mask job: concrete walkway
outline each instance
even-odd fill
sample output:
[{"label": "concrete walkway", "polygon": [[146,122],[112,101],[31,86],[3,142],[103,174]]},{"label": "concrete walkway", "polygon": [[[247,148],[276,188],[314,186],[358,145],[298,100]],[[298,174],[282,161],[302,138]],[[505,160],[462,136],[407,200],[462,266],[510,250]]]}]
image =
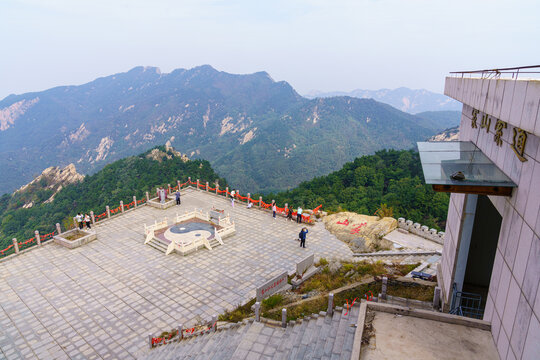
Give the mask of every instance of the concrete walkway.
[{"label": "concrete walkway", "polygon": [[[161,210],[145,206],[118,216],[97,226],[98,240],[71,251],[53,242],[0,263],[0,359],[36,358],[41,359],[124,359],[135,358],[146,345],[148,332],[156,334],[182,323],[189,325],[199,318],[207,320],[213,315],[244,302],[255,296],[255,287],[281,271],[294,272],[296,262],[313,252],[318,257],[351,259],[351,252],[347,245],[338,240],[319,223],[308,230],[307,249],[300,248],[296,239],[301,225],[280,218],[273,220],[270,214],[256,209],[246,209],[244,204],[237,204],[233,211],[227,199],[202,192],[188,190],[182,197],[182,206]],[[166,217],[172,219],[177,212],[191,211],[196,207],[210,210],[213,205],[229,212],[236,223],[237,234],[225,240],[225,244],[211,251],[205,250],[183,257],[175,253],[168,256],[144,244],[143,226]]]}]

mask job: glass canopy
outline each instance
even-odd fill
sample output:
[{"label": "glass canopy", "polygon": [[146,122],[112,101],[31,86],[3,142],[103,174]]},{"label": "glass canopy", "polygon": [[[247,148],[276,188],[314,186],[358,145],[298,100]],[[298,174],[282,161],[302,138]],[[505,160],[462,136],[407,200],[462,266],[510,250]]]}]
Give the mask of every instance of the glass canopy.
[{"label": "glass canopy", "polygon": [[[460,192],[470,192],[468,191],[462,191],[465,187],[470,188],[471,186],[482,187],[492,187],[510,188],[517,187],[517,185],[507,176],[487,157],[482,152],[478,147],[471,142],[465,142],[457,141],[453,142],[417,142],[426,184],[433,184],[436,191],[437,189],[435,185],[452,185],[444,190],[439,191]],[[456,176],[462,178],[462,180],[454,180],[451,176],[459,172],[463,173]],[[473,189],[472,193],[491,193],[482,191],[478,192]]]}]

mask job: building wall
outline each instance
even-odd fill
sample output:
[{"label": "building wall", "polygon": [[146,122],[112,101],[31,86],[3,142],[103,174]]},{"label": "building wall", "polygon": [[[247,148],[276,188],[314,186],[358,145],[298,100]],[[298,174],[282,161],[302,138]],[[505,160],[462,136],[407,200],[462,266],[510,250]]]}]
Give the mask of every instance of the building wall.
[{"label": "building wall", "polygon": [[[491,201],[503,217],[485,311],[484,320],[492,322],[492,334],[500,355],[501,359],[527,359],[540,358],[540,166],[540,81],[450,78],[445,82],[445,94],[464,103],[460,128],[460,141],[471,141],[518,185],[511,197],[489,196]],[[440,275],[446,301],[450,299],[460,234],[465,195],[451,194]],[[523,155],[526,161],[521,161],[513,149],[514,139],[514,128],[527,131],[527,138]],[[497,119],[508,123],[502,132],[500,147],[495,141]],[[473,110],[477,110],[476,119],[476,128],[472,127],[474,115]]]}]

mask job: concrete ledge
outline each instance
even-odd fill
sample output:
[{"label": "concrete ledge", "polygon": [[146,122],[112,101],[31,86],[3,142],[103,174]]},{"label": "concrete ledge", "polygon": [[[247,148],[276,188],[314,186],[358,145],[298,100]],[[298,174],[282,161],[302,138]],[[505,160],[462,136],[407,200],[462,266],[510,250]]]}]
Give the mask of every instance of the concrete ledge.
[{"label": "concrete ledge", "polygon": [[170,200],[163,203],[162,203],[155,198],[153,199],[151,199],[145,203],[152,207],[164,210],[173,206],[176,204],[176,200]]},{"label": "concrete ledge", "polygon": [[321,269],[319,267],[311,266],[304,274],[301,279],[296,280],[295,278],[291,279],[292,288],[294,289],[299,286],[308,279],[314,275],[320,272]]},{"label": "concrete ledge", "polygon": [[[73,229],[66,232],[60,234],[53,237],[55,243],[56,243],[70,249],[76,248],[88,243],[97,239],[97,235],[95,231],[89,231],[77,229]],[[79,238],[74,240],[69,240],[65,237],[75,233],[83,233],[87,234]]]},{"label": "concrete ledge", "polygon": [[353,340],[353,346],[351,355],[350,360],[356,360],[360,358],[360,353],[362,345],[363,329],[364,329],[365,319],[367,311],[367,306],[366,302],[362,301],[360,307],[359,315],[357,320],[355,334]]},{"label": "concrete ledge", "polygon": [[491,323],[481,320],[443,313],[425,310],[407,308],[399,306],[372,302],[366,302],[369,309],[381,312],[385,312],[393,314],[397,314],[407,316],[411,316],[435,321],[466,326],[476,328],[483,330],[491,331]]}]

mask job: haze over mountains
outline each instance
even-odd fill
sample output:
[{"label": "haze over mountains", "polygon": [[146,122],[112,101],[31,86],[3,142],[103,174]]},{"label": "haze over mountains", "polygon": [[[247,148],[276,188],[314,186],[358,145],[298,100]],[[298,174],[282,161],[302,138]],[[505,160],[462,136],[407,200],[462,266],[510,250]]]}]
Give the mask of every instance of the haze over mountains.
[{"label": "haze over mountains", "polygon": [[456,125],[460,119],[414,116],[373,100],[341,96],[329,98],[308,99],[301,96],[285,81],[276,82],[265,72],[243,75],[224,73],[206,65],[190,69],[178,69],[164,75],[155,67],[137,67],[127,72],[104,77],[80,86],[62,86],[40,92],[11,95],[0,101],[0,168],[4,170],[0,182],[0,193],[10,192],[29,181],[47,167],[75,163],[80,173],[92,173],[112,161],[141,152],[169,141],[175,148],[191,157],[208,159],[216,171],[233,185],[247,191],[270,191],[290,188],[305,180],[328,173],[360,155],[373,153],[383,148],[409,148],[442,130]]},{"label": "haze over mountains", "polygon": [[348,96],[358,98],[371,98],[377,101],[388,104],[402,111],[414,114],[429,111],[461,111],[461,103],[442,94],[435,93],[422,89],[412,89],[402,87],[395,89],[366,90],[358,89],[348,92],[340,92],[342,91],[328,92],[312,91],[305,95],[307,98],[343,96]]}]

